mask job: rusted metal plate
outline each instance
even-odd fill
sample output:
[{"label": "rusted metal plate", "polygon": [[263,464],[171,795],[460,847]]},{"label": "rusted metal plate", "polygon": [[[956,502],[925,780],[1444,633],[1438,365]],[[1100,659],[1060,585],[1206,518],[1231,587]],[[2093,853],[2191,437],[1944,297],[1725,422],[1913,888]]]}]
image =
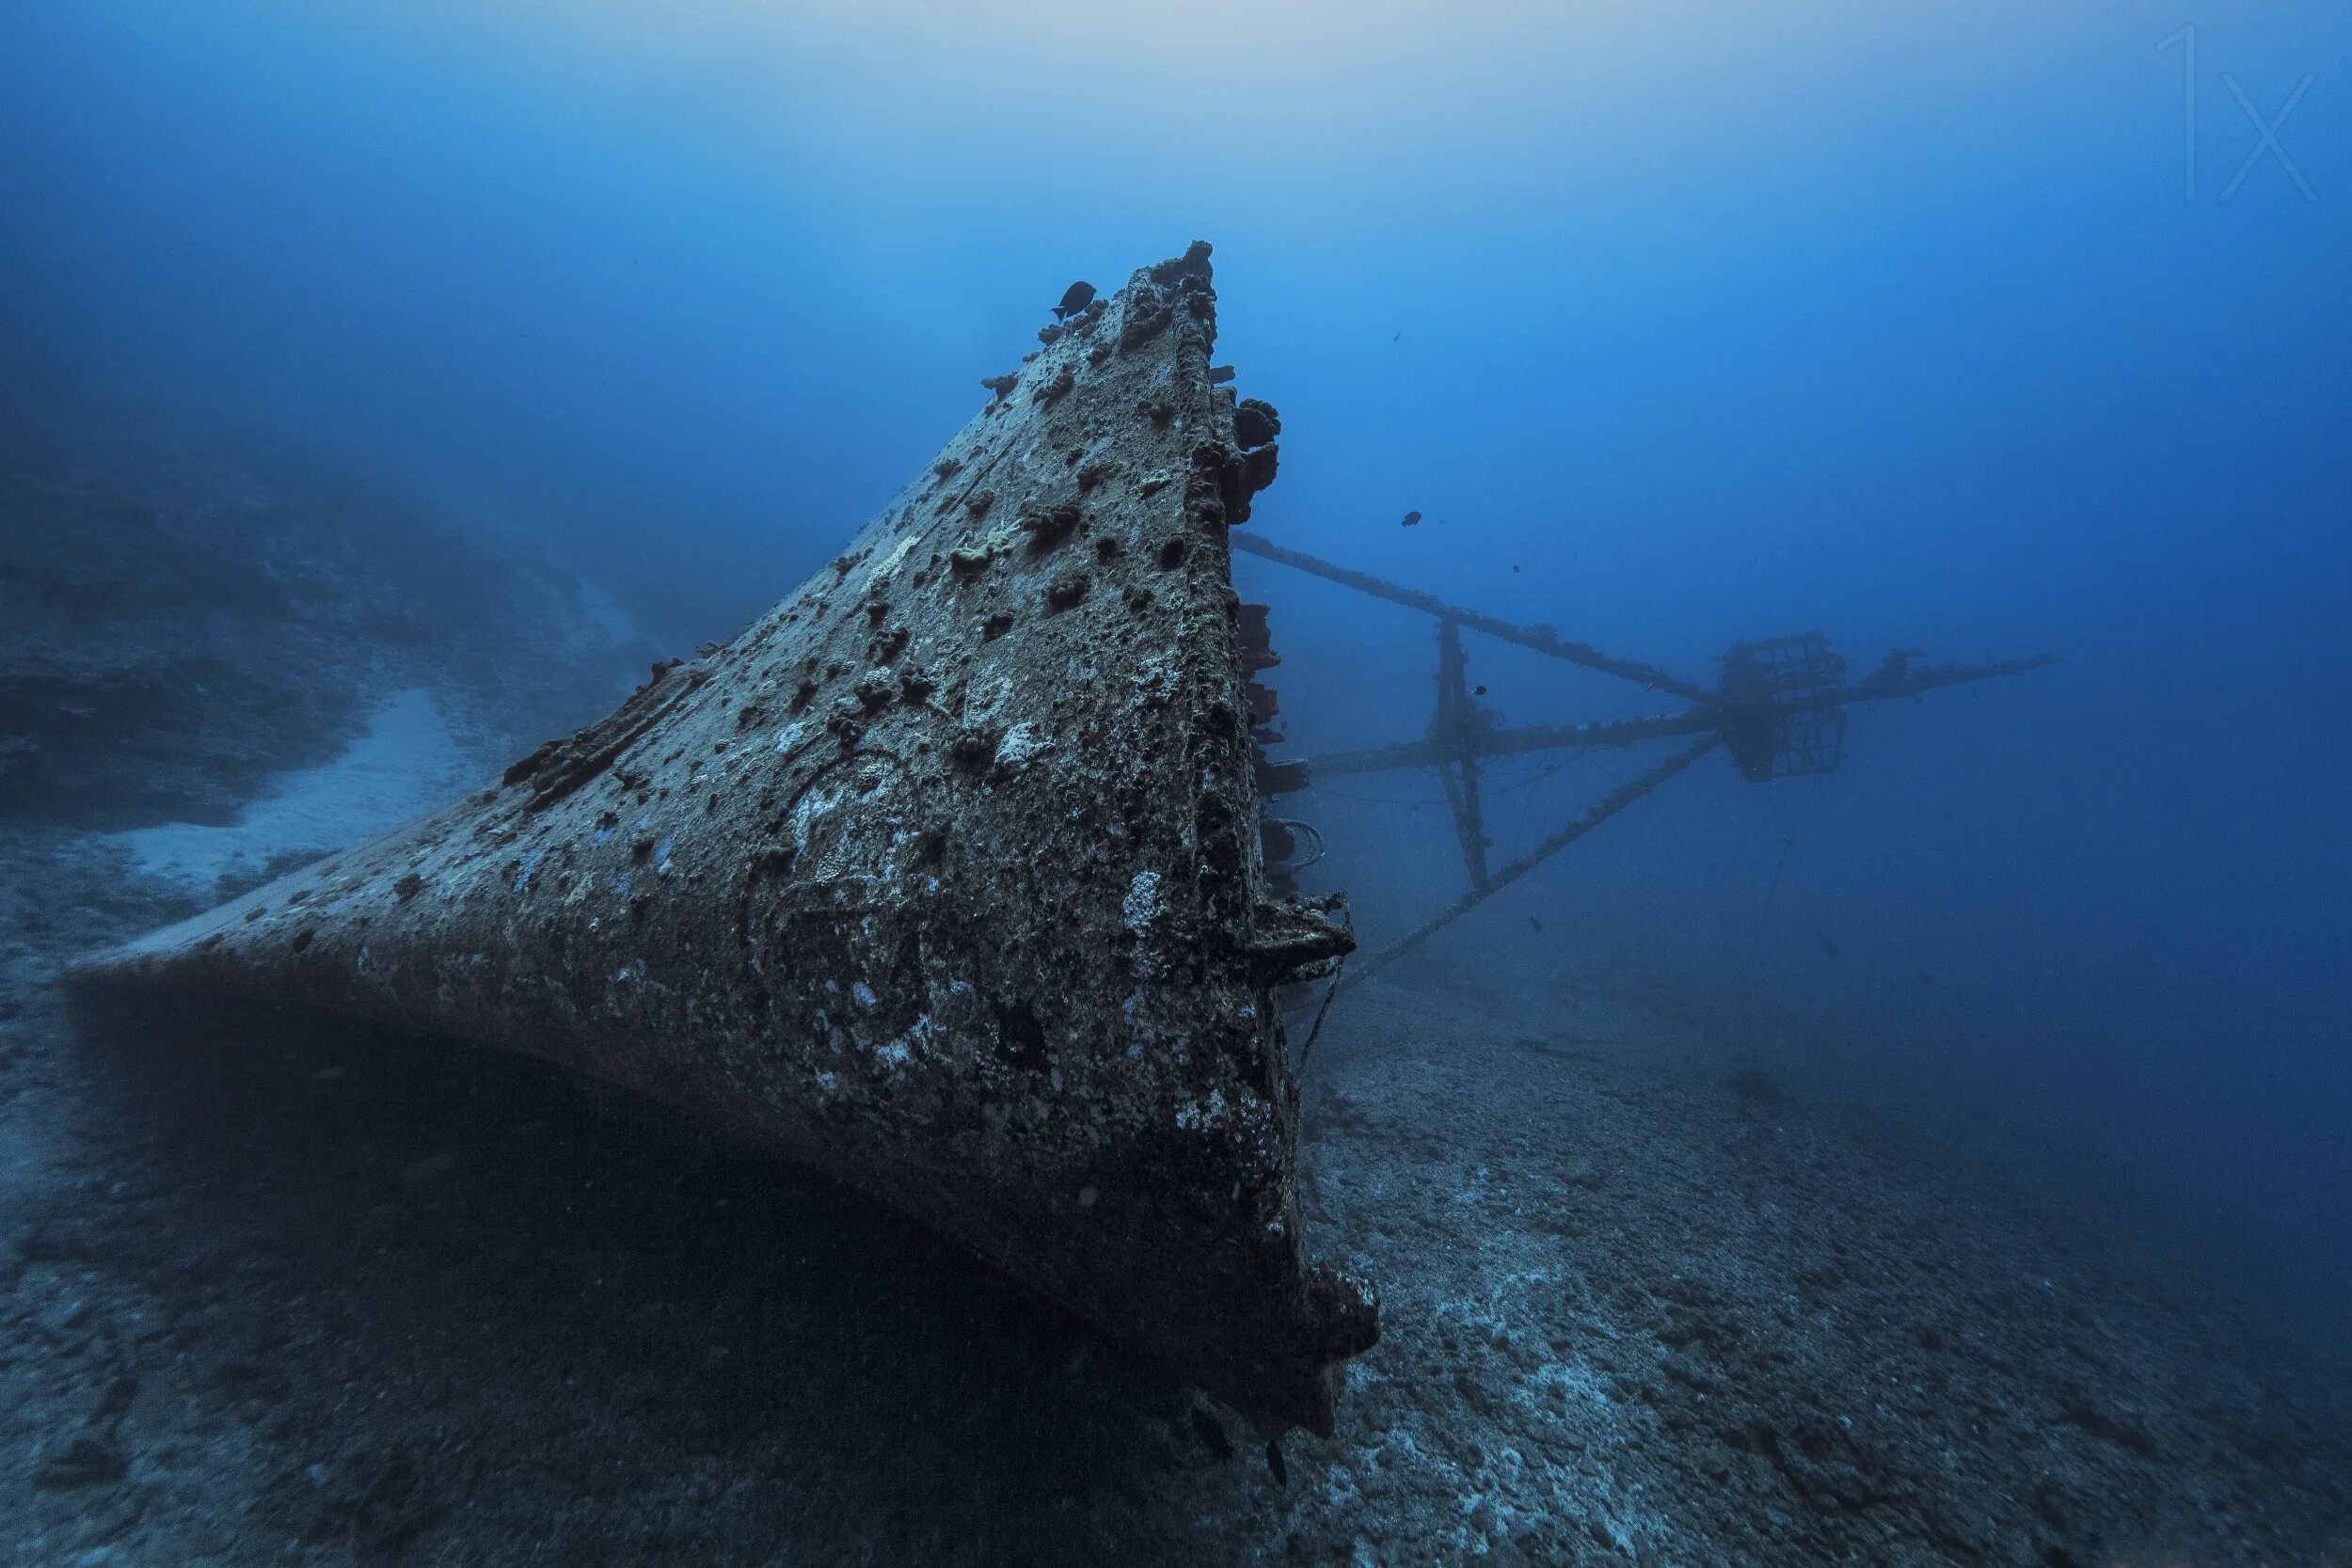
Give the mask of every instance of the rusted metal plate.
[{"label": "rusted metal plate", "polygon": [[1272,411],[1250,406],[1246,444],[1232,394],[1209,372],[1216,317],[1205,245],[1045,329],[1046,343],[840,557],[727,645],[657,674],[612,717],[517,762],[494,787],[199,917],[84,961],[80,986],[172,999],[214,990],[269,996],[541,1055],[658,1097],[710,1126],[882,1197],[1224,1400],[1277,1420],[1330,1432],[1340,1361],[1374,1341],[1377,1307],[1362,1282],[1308,1262],[1296,1185],[1294,1085],[1271,986],[1353,943],[1325,911],[1279,896],[1263,863],[1252,699],[1226,538],[1275,468]]}]

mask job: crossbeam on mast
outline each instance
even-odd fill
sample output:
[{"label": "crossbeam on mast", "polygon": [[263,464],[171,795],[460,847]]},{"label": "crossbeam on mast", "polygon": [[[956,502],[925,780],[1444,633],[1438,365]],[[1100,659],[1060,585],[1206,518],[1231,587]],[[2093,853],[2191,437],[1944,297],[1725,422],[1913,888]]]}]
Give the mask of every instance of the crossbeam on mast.
[{"label": "crossbeam on mast", "polygon": [[[1419,740],[1331,753],[1284,765],[1311,779],[1429,766],[1438,771],[1454,821],[1470,887],[1460,898],[1391,944],[1347,967],[1346,985],[1365,979],[1719,747],[1726,748],[1742,776],[1753,782],[1835,769],[1840,757],[1846,708],[2051,666],[2058,656],[1914,667],[1915,652],[1897,651],[1861,680],[1848,680],[1846,660],[1818,632],[1738,643],[1724,655],[1719,687],[1712,690],[1640,661],[1617,658],[1543,626],[1520,626],[1241,532],[1232,532],[1231,547],[1434,617],[1439,623],[1437,707],[1426,735]],[[1641,776],[1612,790],[1584,813],[1501,870],[1489,870],[1480,784],[1481,763],[1500,757],[1682,736],[1697,737]],[[1468,685],[1461,632],[1466,628],[1602,673],[1681,696],[1693,705],[1685,711],[1578,724],[1498,728]]]},{"label": "crossbeam on mast", "polygon": [[1697,704],[1712,705],[1720,700],[1718,694],[1645,663],[1609,657],[1588,644],[1560,638],[1553,628],[1541,626],[1523,627],[1317,558],[1272,544],[1253,534],[1234,530],[1228,536],[1232,549],[1284,565],[1514,644],[1589,669],[1672,693]]},{"label": "crossbeam on mast", "polygon": [[1577,818],[1544,840],[1530,852],[1499,870],[1480,885],[1476,885],[1444,910],[1387,946],[1348,965],[1343,983],[1351,986],[1367,978],[1414,949],[1449,924],[1648,794],[1722,744],[1720,736],[1710,735],[1665,758],[1643,775],[1614,788]]}]

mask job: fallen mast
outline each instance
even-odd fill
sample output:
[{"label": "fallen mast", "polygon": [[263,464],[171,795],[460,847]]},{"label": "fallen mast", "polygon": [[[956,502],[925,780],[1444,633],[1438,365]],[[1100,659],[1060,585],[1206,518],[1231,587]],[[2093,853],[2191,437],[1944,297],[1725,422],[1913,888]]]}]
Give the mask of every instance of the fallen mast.
[{"label": "fallen mast", "polygon": [[[1350,985],[1369,977],[1719,747],[1726,749],[1743,778],[1754,783],[1834,770],[1842,759],[1845,714],[1852,706],[2035,670],[2060,662],[2049,653],[2023,659],[1915,666],[1915,651],[1897,651],[1862,680],[1849,680],[1846,660],[1818,632],[1740,642],[1721,656],[1718,684],[1712,689],[1643,662],[1612,657],[1545,626],[1521,626],[1253,536],[1235,535],[1232,548],[1436,618],[1438,637],[1436,711],[1422,738],[1281,763],[1288,788],[1305,788],[1315,779],[1425,767],[1438,770],[1455,828],[1470,886],[1454,903],[1379,950],[1348,963],[1344,978]],[[1481,790],[1482,766],[1497,758],[1598,746],[1626,747],[1663,737],[1693,740],[1642,775],[1615,787],[1578,817],[1501,869],[1490,868]],[[1692,705],[1676,712],[1580,724],[1508,728],[1497,724],[1468,679],[1462,631],[1474,631],[1594,672],[1683,697]]]}]

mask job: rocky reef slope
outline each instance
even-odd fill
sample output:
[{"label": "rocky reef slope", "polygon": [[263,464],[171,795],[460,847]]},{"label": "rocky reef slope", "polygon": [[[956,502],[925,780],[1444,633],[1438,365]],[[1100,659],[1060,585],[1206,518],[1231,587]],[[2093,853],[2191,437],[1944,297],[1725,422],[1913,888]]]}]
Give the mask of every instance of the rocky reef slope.
[{"label": "rocky reef slope", "polygon": [[641,652],[594,613],[593,590],[544,561],[456,530],[422,501],[347,463],[117,399],[17,367],[0,365],[0,819],[119,828],[168,819],[226,821],[273,770],[326,761],[364,727],[373,701],[408,686],[431,688],[460,728],[481,735],[532,734],[596,710]]}]

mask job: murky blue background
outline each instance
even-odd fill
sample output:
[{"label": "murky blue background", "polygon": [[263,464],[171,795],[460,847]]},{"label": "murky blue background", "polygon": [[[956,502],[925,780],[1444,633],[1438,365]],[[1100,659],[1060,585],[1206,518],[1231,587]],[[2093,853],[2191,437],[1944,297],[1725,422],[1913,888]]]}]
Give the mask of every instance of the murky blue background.
[{"label": "murky blue background", "polygon": [[[1820,628],[1864,666],[1896,644],[1953,657],[2063,651],[2060,670],[1859,715],[1838,775],[1751,789],[1711,762],[1464,925],[1452,952],[1536,967],[1574,931],[1613,940],[1877,1052],[1890,1088],[2111,1197],[2188,1261],[2318,1323],[2352,1284],[2352,881],[2346,324],[2348,19],[2338,8],[1758,7],[1003,8],[513,5],[18,3],[0,18],[0,326],[22,346],[379,462],[481,525],[545,541],[680,646],[729,633],[830,553],[974,409],[1073,276],[1107,288],[1199,234],[1216,241],[1226,358],[1285,416],[1282,471],[1257,525],[1279,540],[1695,675],[1736,637]],[[1244,589],[1274,599],[1291,736],[1308,751],[1415,734],[1428,700],[1429,626],[1247,562]],[[1424,777],[1306,799],[1370,934],[1400,927],[1457,886],[1447,826]],[[1474,645],[1493,703],[1514,722],[1642,711],[1655,699]],[[1514,853],[1637,763],[1604,756],[1497,799],[1496,837]]]}]

